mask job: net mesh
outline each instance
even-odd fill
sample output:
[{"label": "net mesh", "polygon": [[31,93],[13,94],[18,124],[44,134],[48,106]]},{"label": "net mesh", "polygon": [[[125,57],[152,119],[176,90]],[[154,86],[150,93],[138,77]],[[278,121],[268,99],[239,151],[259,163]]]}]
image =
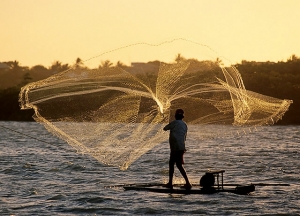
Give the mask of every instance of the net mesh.
[{"label": "net mesh", "polygon": [[[225,66],[224,62],[212,54],[214,59],[206,60],[207,56],[211,57],[211,50],[204,46],[184,40],[174,40],[174,41],[157,45],[138,44],[102,54],[95,59],[99,61],[108,54],[114,53],[118,57],[118,51],[133,53],[133,48],[139,47],[161,50],[166,50],[166,46],[178,48],[177,53],[187,50],[205,48],[205,55],[197,53],[197,58],[204,57],[204,59],[184,58],[178,55],[175,61],[157,60],[144,63],[133,63],[129,66],[123,64],[109,65],[103,65],[95,69],[76,66],[64,72],[56,74],[44,80],[28,84],[21,89],[19,100],[23,109],[34,109],[35,113],[33,117],[36,121],[41,123],[52,133],[64,140],[79,152],[91,155],[102,163],[119,167],[124,170],[142,155],[157,145],[167,140],[168,136],[162,129],[173,118],[175,110],[180,108],[185,110],[185,120],[188,125],[201,125],[201,130],[197,131],[197,137],[200,139],[217,137],[228,134],[234,135],[240,129],[245,131],[245,127],[254,127],[273,124],[280,119],[288,109],[292,101],[277,99],[246,90],[241,75],[235,67],[230,65]],[[216,131],[212,125],[232,125],[223,132]],[[163,53],[162,57],[166,57],[165,51]],[[188,48],[184,49],[182,43]],[[179,46],[176,42],[180,42]]]}]

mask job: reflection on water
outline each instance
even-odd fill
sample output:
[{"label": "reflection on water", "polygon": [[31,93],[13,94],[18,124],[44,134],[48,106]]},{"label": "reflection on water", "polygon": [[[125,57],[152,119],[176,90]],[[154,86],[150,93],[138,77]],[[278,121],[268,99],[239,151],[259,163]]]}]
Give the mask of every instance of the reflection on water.
[{"label": "reflection on water", "polygon": [[[0,122],[1,125],[14,129],[45,141],[41,142],[13,132],[0,127],[0,158],[0,198],[0,215],[31,215],[35,214],[46,215],[139,214],[198,214],[223,215],[227,214],[248,215],[276,214],[297,215],[300,211],[300,200],[299,173],[300,169],[299,156],[300,126],[289,126],[283,127],[277,126],[260,128],[257,132],[239,136],[209,140],[198,141],[197,132],[204,128],[189,127],[187,146],[187,152],[185,156],[185,167],[192,182],[196,184],[207,169],[225,169],[224,183],[289,183],[290,187],[277,186],[257,187],[255,192],[248,196],[241,196],[232,194],[196,195],[181,195],[159,194],[143,192],[125,191],[121,188],[105,188],[105,186],[133,183],[167,182],[169,149],[167,140],[142,156],[125,171],[121,171],[117,168],[103,165],[88,155],[77,154],[69,145],[48,133],[42,126],[36,123]],[[184,181],[176,169],[175,174],[177,183]]]}]

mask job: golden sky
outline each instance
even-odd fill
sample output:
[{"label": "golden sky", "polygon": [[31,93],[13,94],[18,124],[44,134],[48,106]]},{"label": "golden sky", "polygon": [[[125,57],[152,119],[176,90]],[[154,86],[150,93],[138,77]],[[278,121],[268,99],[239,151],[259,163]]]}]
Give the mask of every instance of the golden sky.
[{"label": "golden sky", "polygon": [[[33,66],[39,64],[49,66],[56,60],[66,63],[73,64],[77,57],[85,60],[109,50],[130,44],[141,42],[158,43],[175,38],[183,38],[207,45],[236,64],[242,60],[267,61],[278,61],[285,60],[293,54],[300,55],[300,0],[294,0],[147,0],[0,0],[1,11],[0,16],[0,62],[14,60],[19,61],[22,66]],[[146,55],[141,49],[140,56]]]}]

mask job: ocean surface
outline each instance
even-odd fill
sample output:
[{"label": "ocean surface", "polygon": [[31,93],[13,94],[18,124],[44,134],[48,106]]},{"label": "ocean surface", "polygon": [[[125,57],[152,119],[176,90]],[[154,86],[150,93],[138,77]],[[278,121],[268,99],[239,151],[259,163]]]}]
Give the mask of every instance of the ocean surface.
[{"label": "ocean surface", "polygon": [[[192,184],[199,184],[199,179],[207,170],[224,169],[224,183],[235,183],[246,184],[253,183],[280,184],[285,183],[291,186],[257,186],[256,191],[248,195],[239,195],[227,193],[220,193],[209,195],[183,195],[161,194],[138,191],[126,191],[116,185],[136,183],[167,183],[168,170],[169,148],[167,140],[144,155],[136,161],[125,171],[121,171],[117,168],[104,165],[88,155],[77,154],[75,150],[65,142],[50,134],[42,125],[32,122],[0,122],[0,215],[142,215],[146,214],[161,215],[300,215],[300,126],[280,126],[262,127],[259,131],[245,135],[225,139],[197,140],[195,131],[188,134],[187,149],[185,156],[185,168]],[[179,171],[175,169],[175,183],[183,183]]]}]

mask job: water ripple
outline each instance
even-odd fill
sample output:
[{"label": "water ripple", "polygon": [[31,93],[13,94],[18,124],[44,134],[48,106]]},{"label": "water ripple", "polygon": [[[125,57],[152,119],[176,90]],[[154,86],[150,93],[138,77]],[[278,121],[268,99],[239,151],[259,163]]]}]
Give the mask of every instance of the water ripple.
[{"label": "water ripple", "polygon": [[[198,184],[201,176],[209,169],[225,169],[224,183],[288,183],[290,187],[278,186],[257,186],[255,192],[248,196],[241,196],[233,194],[223,193],[211,195],[182,195],[160,194],[132,191],[125,191],[120,187],[109,187],[109,186],[133,183],[166,182],[168,178],[168,163],[169,151],[167,141],[156,147],[136,161],[125,171],[121,171],[114,167],[106,166],[86,155],[79,155],[67,144],[52,136],[40,125],[36,123],[8,122],[0,122],[7,127],[16,128],[24,132],[46,140],[51,144],[42,143],[5,130],[0,129],[0,158],[0,215],[90,215],[94,214],[105,215],[136,215],[149,214],[176,215],[180,214],[215,215],[300,215],[300,196],[299,175],[300,169],[299,154],[300,126],[272,127],[266,127],[255,133],[246,136],[223,140],[219,139],[196,142],[187,142],[187,152],[185,156],[185,168],[193,184]],[[174,182],[179,183],[184,182],[180,174],[176,169]],[[192,131],[189,136],[197,133]],[[190,140],[195,140],[192,136]]]}]

